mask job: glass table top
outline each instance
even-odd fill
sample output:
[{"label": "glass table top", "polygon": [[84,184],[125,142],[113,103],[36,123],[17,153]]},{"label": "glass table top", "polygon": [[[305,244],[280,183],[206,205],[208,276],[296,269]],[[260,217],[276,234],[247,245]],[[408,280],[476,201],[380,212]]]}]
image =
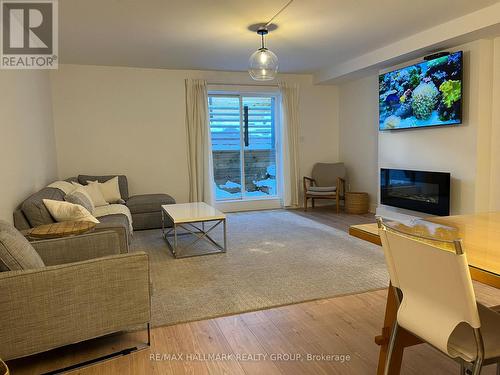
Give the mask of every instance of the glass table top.
[{"label": "glass table top", "polygon": [[500,276],[500,212],[494,212],[490,213],[486,213],[467,215],[461,215],[441,217],[431,217],[424,219],[418,219],[409,221],[405,223],[394,222],[388,221],[383,223],[388,227],[408,234],[430,239],[435,240],[440,240],[440,242],[433,242],[433,245],[447,250],[454,251],[454,247],[453,240],[461,239],[463,251],[466,254],[469,265],[484,271]]}]

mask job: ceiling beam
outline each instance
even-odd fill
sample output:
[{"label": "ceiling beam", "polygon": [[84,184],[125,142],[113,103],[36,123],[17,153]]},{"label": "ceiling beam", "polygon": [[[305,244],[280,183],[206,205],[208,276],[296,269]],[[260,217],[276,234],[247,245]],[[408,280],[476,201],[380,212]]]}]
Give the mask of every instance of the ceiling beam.
[{"label": "ceiling beam", "polygon": [[500,2],[420,32],[396,42],[331,67],[321,70],[314,74],[314,83],[319,84],[333,84],[362,76],[416,57],[477,39],[500,35]]}]

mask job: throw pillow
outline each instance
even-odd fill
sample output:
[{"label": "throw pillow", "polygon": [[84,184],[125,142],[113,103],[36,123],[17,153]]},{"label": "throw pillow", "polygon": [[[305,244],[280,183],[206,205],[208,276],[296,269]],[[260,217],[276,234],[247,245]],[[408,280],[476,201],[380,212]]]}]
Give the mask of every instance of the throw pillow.
[{"label": "throw pillow", "polygon": [[58,222],[69,221],[88,221],[96,223],[100,223],[87,209],[80,205],[62,201],[58,201],[47,199],[43,199],[43,202],[47,209],[55,220]]},{"label": "throw pillow", "polygon": [[118,176],[116,176],[105,182],[101,183],[97,181],[87,181],[87,184],[91,185],[92,184],[97,184],[106,202],[111,203],[115,203],[121,200],[121,196],[119,187],[119,183]]},{"label": "throw pillow", "polygon": [[11,271],[33,269],[44,267],[44,262],[32,246],[22,234],[9,223],[0,220],[0,272],[5,271]]},{"label": "throw pillow", "polygon": [[74,191],[64,197],[65,201],[75,204],[78,204],[82,206],[87,209],[90,213],[94,212],[95,207],[91,198],[88,194],[83,187],[79,187]]},{"label": "throw pillow", "polygon": [[105,199],[102,193],[97,184],[88,184],[90,185],[81,186],[90,197],[92,201],[94,206],[97,207],[107,205],[109,204]]}]

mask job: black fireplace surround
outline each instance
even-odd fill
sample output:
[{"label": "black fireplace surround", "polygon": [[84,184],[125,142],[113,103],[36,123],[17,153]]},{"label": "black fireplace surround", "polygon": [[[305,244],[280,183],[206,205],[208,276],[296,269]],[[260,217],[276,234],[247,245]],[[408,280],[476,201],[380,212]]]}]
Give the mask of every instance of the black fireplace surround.
[{"label": "black fireplace surround", "polygon": [[423,171],[392,169],[381,168],[380,181],[381,203],[386,205],[426,213],[434,215],[443,216],[449,215],[450,205],[450,173]]}]

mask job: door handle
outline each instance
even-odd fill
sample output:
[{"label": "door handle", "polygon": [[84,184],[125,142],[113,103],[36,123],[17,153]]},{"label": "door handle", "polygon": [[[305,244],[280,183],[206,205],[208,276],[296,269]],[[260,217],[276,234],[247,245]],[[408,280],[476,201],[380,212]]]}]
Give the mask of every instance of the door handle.
[{"label": "door handle", "polygon": [[248,106],[244,106],[244,141],[245,147],[248,147],[249,145],[249,110]]}]

